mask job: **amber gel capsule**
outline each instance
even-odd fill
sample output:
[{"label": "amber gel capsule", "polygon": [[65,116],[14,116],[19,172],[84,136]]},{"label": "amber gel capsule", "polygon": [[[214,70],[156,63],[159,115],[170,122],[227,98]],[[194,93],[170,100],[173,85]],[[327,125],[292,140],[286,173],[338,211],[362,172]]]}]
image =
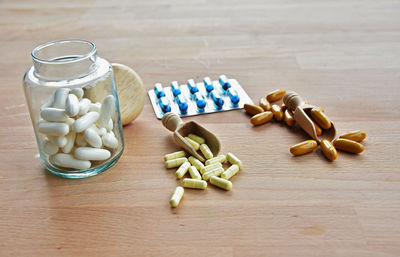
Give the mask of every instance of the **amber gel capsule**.
[{"label": "amber gel capsule", "polygon": [[255,115],[259,113],[261,113],[265,110],[259,106],[251,104],[244,104],[244,107],[245,111],[253,115]]},{"label": "amber gel capsule", "polygon": [[272,105],[272,109],[271,109],[275,120],[280,121],[282,120],[284,115],[283,116],[283,112],[281,108],[277,105]]},{"label": "amber gel capsule", "polygon": [[265,111],[269,111],[271,110],[271,106],[269,102],[266,99],[266,97],[262,97],[259,101],[260,108],[261,106],[264,110]]},{"label": "amber gel capsule", "polygon": [[251,124],[256,125],[254,126],[261,125],[270,121],[273,117],[273,113],[269,111],[265,111],[265,112],[260,113],[253,116],[250,120]]},{"label": "amber gel capsule", "polygon": [[183,196],[184,192],[184,191],[183,187],[179,186],[174,190],[174,192],[170,199],[170,203],[171,207],[177,207],[179,204]]},{"label": "amber gel capsule", "polygon": [[344,134],[339,137],[342,138],[359,142],[363,141],[366,137],[366,132],[365,132],[361,130],[356,130],[358,131],[351,131]]},{"label": "amber gel capsule", "polygon": [[294,155],[302,155],[313,151],[317,146],[317,142],[314,140],[306,140],[290,147],[290,152]]},{"label": "amber gel capsule", "polygon": [[281,107],[283,113],[284,112],[285,112],[287,108],[287,107],[283,102],[280,107]]},{"label": "amber gel capsule", "polygon": [[314,126],[316,131],[316,133],[318,136],[322,134],[322,129],[313,121]]},{"label": "amber gel capsule", "polygon": [[294,125],[295,121],[293,116],[291,112],[292,111],[286,110],[285,109],[284,115],[284,119],[287,126],[292,127]]},{"label": "amber gel capsule", "polygon": [[267,94],[267,101],[272,102],[278,101],[279,100],[286,94],[286,90],[282,89],[277,89]]},{"label": "amber gel capsule", "polygon": [[312,110],[311,108],[311,116],[316,123],[322,128],[325,129],[329,129],[331,126],[331,122],[327,116],[323,113],[321,109],[317,108],[313,108]]},{"label": "amber gel capsule", "polygon": [[329,140],[323,139],[320,144],[321,149],[326,158],[332,161],[336,159],[337,157],[337,152],[335,148],[331,142]]},{"label": "amber gel capsule", "polygon": [[364,146],[361,144],[355,141],[350,140],[342,138],[338,138],[333,141],[333,144],[336,148],[337,149],[348,152],[357,154],[363,152],[364,150]]}]

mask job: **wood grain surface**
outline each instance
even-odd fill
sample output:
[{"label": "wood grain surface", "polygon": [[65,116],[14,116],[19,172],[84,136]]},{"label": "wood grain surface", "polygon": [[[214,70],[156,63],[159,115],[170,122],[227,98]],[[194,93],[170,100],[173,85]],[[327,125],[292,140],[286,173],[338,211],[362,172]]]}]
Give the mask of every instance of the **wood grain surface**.
[{"label": "wood grain surface", "polygon": [[[287,1],[188,0],[182,1],[49,1],[0,0],[0,256],[314,256],[353,256],[400,257],[400,186],[399,151],[400,135],[400,2],[391,0]],[[46,172],[41,164],[21,84],[23,74],[31,64],[30,52],[36,45],[47,41],[70,38],[89,39],[97,44],[99,55],[111,61],[128,65],[140,74],[148,90],[155,82],[185,81],[190,78],[199,80],[206,76],[214,78],[221,74],[236,78],[255,102],[270,90],[281,88],[296,91],[314,104],[323,106],[341,133],[349,130],[362,129],[366,131],[365,152],[359,155],[341,153],[335,162],[326,161],[319,150],[305,156],[291,157],[288,147],[308,137],[302,131],[274,122],[253,128],[243,110],[185,118],[195,120],[217,134],[222,143],[222,153],[232,151],[244,161],[244,169],[232,179],[234,191],[226,192],[210,185],[205,192],[187,189],[179,208],[171,209],[168,203],[170,195],[180,182],[175,179],[173,170],[165,170],[162,158],[164,154],[178,150],[170,134],[155,117],[148,98],[139,119],[124,129],[126,147],[123,156],[114,168],[92,178],[77,180],[62,179]]]}]

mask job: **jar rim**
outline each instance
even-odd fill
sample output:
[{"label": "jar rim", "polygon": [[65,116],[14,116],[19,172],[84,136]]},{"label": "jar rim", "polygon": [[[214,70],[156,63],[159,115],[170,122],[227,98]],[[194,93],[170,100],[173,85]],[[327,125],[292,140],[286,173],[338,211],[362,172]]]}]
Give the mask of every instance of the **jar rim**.
[{"label": "jar rim", "polygon": [[[66,40],[57,40],[44,43],[39,45],[32,50],[31,55],[33,60],[40,63],[49,63],[47,64],[54,63],[63,64],[77,62],[90,57],[96,54],[97,48],[96,50],[96,45],[92,42],[87,40],[79,39],[68,39]],[[43,49],[46,48],[53,46],[65,44],[69,44],[67,43],[81,43],[89,45],[91,48],[89,52],[81,55],[76,56],[73,58],[59,60],[58,58],[57,60],[44,58],[39,57],[37,53]]]}]

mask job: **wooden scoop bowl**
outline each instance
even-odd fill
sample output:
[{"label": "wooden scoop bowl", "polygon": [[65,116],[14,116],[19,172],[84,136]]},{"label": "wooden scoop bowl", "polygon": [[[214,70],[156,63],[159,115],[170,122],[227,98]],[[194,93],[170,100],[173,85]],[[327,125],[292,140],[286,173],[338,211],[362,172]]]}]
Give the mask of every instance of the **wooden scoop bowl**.
[{"label": "wooden scoop bowl", "polygon": [[166,113],[162,119],[162,124],[169,130],[173,132],[174,141],[192,155],[203,163],[207,160],[195,150],[184,138],[185,137],[192,133],[202,137],[206,140],[206,143],[209,147],[214,156],[217,156],[220,151],[220,143],[218,139],[215,135],[199,124],[195,121],[183,122],[179,116],[173,113]]},{"label": "wooden scoop bowl", "polygon": [[297,93],[293,92],[287,92],[283,99],[284,104],[287,106],[288,110],[292,111],[294,115],[295,120],[304,131],[319,143],[324,139],[331,141],[336,137],[336,131],[334,123],[331,120],[331,126],[328,130],[323,130],[323,133],[319,136],[317,135],[315,127],[310,115],[311,109],[319,107],[309,104],[305,104],[303,100]]}]

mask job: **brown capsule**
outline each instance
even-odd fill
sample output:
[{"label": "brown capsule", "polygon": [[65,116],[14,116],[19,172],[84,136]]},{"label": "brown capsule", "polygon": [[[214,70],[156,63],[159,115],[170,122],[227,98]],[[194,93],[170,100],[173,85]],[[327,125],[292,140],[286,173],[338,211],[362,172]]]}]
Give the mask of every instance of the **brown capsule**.
[{"label": "brown capsule", "polygon": [[327,159],[332,161],[336,159],[337,157],[337,152],[335,148],[331,142],[329,140],[323,139],[320,144],[321,149],[323,153]]},{"label": "brown capsule", "polygon": [[333,141],[333,144],[335,147],[337,149],[348,152],[357,154],[360,153],[364,151],[364,146],[361,144],[355,141],[342,138],[338,138]]},{"label": "brown capsule", "polygon": [[317,146],[317,142],[314,140],[306,140],[290,147],[290,151],[293,155],[297,156],[298,155],[302,155],[313,151]]},{"label": "brown capsule", "polygon": [[285,112],[287,108],[285,104],[283,102],[280,107],[281,107],[282,111]]},{"label": "brown capsule", "polygon": [[283,119],[283,113],[281,109],[278,105],[272,105],[271,110],[273,114],[275,120],[280,121]]},{"label": "brown capsule", "polygon": [[284,119],[287,126],[292,127],[294,125],[295,121],[292,113],[290,112],[292,111],[286,110],[285,109],[284,115]]},{"label": "brown capsule", "polygon": [[322,134],[322,129],[313,121],[314,126],[316,131],[316,133],[318,136]]},{"label": "brown capsule", "polygon": [[322,128],[325,129],[329,129],[331,126],[331,122],[327,116],[321,111],[322,110],[318,108],[314,108],[312,109],[311,110],[311,116],[314,121]]},{"label": "brown capsule", "polygon": [[342,138],[352,140],[358,142],[359,142],[363,141],[366,137],[366,132],[365,132],[361,130],[356,130],[358,131],[351,131],[341,135],[340,138]]},{"label": "brown capsule", "polygon": [[268,92],[266,99],[270,102],[274,102],[281,99],[286,94],[286,90],[282,89],[277,89],[273,91],[269,93]]},{"label": "brown capsule", "polygon": [[260,108],[261,106],[264,110],[265,111],[269,111],[271,110],[271,106],[269,102],[267,101],[265,97],[262,97],[259,101]]},{"label": "brown capsule", "polygon": [[264,112],[263,108],[262,108],[259,106],[251,104],[244,104],[244,107],[245,111],[253,115],[257,115],[256,114]]},{"label": "brown capsule", "polygon": [[255,125],[255,126],[263,124],[268,122],[272,119],[273,115],[272,112],[268,111],[254,115],[250,120],[251,124]]}]

